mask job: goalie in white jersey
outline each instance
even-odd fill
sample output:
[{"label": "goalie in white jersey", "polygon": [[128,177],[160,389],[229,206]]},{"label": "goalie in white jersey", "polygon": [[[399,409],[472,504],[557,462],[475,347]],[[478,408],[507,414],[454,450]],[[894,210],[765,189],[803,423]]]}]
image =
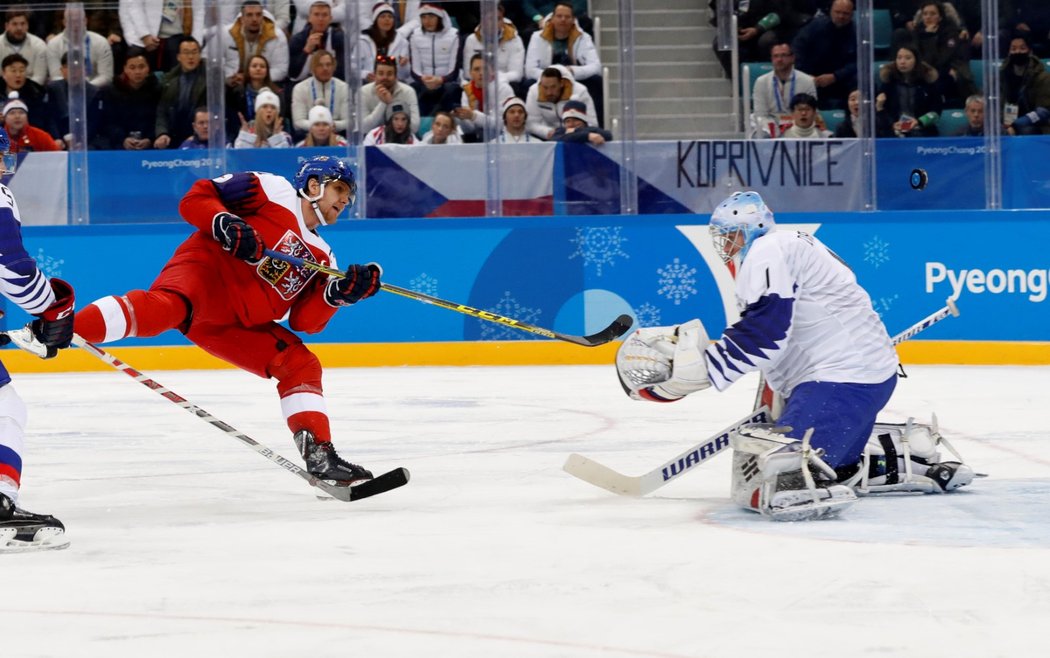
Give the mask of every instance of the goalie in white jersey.
[{"label": "goalie in white jersey", "polygon": [[[734,459],[733,497],[736,502],[776,519],[793,520],[826,516],[839,512],[855,500],[854,485],[864,490],[948,491],[971,481],[974,473],[961,463],[936,461],[936,432],[881,426],[890,437],[866,450],[879,412],[886,405],[896,385],[897,353],[869,297],[847,265],[814,236],[794,231],[776,231],[772,213],[756,192],[737,192],[720,204],[711,216],[710,231],[717,251],[735,276],[737,301],[742,317],[711,344],[699,319],[674,327],[643,328],[635,332],[624,343],[617,356],[617,367],[623,387],[633,398],[669,402],[710,386],[723,391],[745,374],[759,369],[772,389],[786,401],[776,427],[749,426],[733,437]],[[898,452],[903,456],[905,476],[902,481],[897,472]]]}]

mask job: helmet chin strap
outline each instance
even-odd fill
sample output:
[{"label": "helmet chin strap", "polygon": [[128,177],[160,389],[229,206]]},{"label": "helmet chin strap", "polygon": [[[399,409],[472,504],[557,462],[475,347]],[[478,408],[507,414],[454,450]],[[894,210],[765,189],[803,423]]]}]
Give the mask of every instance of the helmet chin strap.
[{"label": "helmet chin strap", "polygon": [[319,183],[319,190],[318,194],[312,197],[308,196],[305,189],[299,191],[300,196],[301,196],[309,202],[321,226],[327,226],[328,222],[324,218],[323,214],[318,205],[318,201],[322,198],[325,190],[326,183],[321,181],[320,179],[317,179]]}]

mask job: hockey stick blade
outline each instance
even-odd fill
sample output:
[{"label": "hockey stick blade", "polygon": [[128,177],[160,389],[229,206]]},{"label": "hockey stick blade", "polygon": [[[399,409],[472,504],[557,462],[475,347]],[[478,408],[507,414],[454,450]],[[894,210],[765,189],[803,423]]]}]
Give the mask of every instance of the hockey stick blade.
[{"label": "hockey stick blade", "polygon": [[[634,320],[628,315],[624,314],[615,319],[609,326],[594,334],[582,336],[561,333],[508,317],[387,283],[380,283],[380,290],[483,320],[525,331],[539,336],[563,341],[586,347],[593,347],[603,345],[621,336],[631,328]],[[267,249],[263,253],[273,259],[283,261],[295,266],[319,272],[335,278],[346,278],[345,272],[297,257]]]},{"label": "hockey stick blade", "polygon": [[405,485],[410,481],[410,472],[405,468],[399,467],[359,484],[348,487],[334,487],[340,492],[334,493],[327,489],[331,493],[338,498],[347,502],[352,502],[387,492]]},{"label": "hockey stick blade", "polygon": [[688,471],[718,455],[729,447],[729,438],[732,433],[744,425],[753,423],[768,422],[770,418],[768,408],[762,407],[659,467],[641,476],[627,476],[584,456],[577,454],[570,454],[562,469],[577,478],[619,495],[638,497],[647,495]]},{"label": "hockey stick blade", "polygon": [[589,347],[599,346],[610,342],[620,337],[630,330],[633,324],[633,319],[628,314],[622,314],[614,320],[611,324],[600,331],[586,336],[579,336],[563,334],[555,332],[555,337],[563,341]]}]

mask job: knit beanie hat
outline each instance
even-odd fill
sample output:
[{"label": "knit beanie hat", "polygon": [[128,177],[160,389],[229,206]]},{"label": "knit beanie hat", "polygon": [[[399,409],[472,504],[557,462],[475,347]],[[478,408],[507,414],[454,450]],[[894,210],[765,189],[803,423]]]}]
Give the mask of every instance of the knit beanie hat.
[{"label": "knit beanie hat", "polygon": [[574,100],[569,100],[564,104],[561,114],[562,122],[567,118],[575,118],[583,121],[585,125],[589,125],[589,121],[587,113],[587,107],[582,101]]},{"label": "knit beanie hat", "polygon": [[255,111],[258,112],[263,105],[273,105],[280,113],[281,104],[279,96],[269,89],[263,89],[256,95],[254,106]]}]

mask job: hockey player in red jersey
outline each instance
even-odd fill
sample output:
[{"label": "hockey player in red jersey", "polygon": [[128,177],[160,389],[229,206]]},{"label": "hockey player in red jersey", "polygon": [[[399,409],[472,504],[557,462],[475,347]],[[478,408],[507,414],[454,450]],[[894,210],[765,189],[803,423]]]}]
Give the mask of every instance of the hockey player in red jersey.
[{"label": "hockey player in red jersey", "polygon": [[[374,263],[348,266],[346,279],[334,279],[264,256],[264,248],[337,268],[330,246],[317,234],[318,227],[334,223],[343,210],[353,205],[357,188],[353,174],[344,162],[330,156],[315,156],[302,164],[291,185],[285,178],[266,173],[246,172],[197,181],[180,202],[180,215],[198,230],[181,244],[148,290],[133,290],[122,295],[100,298],[75,315],[75,332],[88,342],[103,343],[133,336],[146,337],[174,328],[210,354],[264,378],[275,378],[286,422],[311,475],[345,484],[373,478],[365,468],[342,460],[334,449],[322,386],[322,364],[293,331],[319,333],[338,309],[374,295],[380,287],[381,268]],[[289,329],[276,323],[287,315]]]}]

